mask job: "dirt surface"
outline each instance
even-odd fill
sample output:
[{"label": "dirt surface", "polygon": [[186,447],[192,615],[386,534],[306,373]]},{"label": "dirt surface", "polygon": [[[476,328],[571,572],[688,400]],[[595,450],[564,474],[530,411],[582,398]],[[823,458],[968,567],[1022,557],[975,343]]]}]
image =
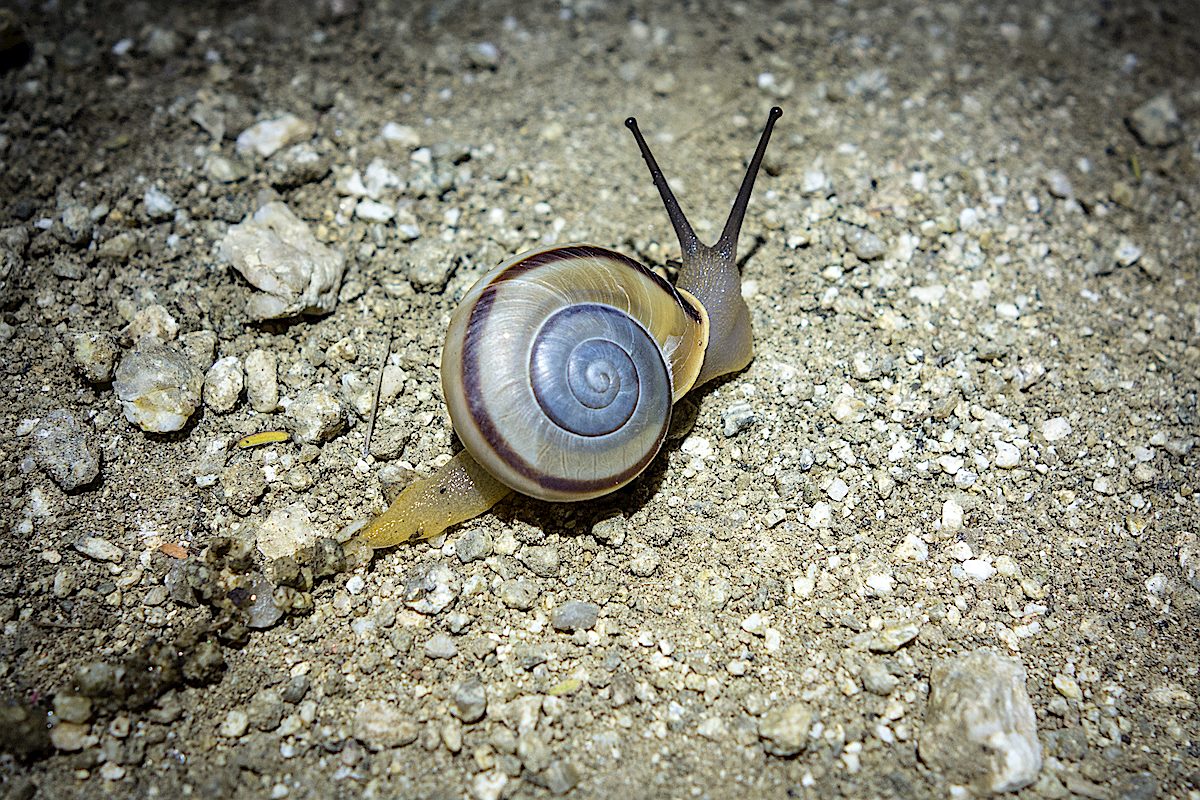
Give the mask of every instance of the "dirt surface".
[{"label": "dirt surface", "polygon": [[[1200,790],[1197,400],[1200,335],[1196,213],[1200,200],[1200,54],[1193,3],[693,3],[381,4],[322,3],[17,3],[0,26],[0,353],[5,376],[0,414],[2,780],[8,797],[835,797],[944,797],[952,784],[994,789],[986,751],[938,752],[931,689],[957,657],[985,648],[1022,666],[1041,754],[1011,786],[1027,797],[1195,797]],[[715,239],[769,106],[784,107],[742,234],[743,279],[756,335],[756,358],[746,371],[686,397],[671,440],[644,476],[610,498],[567,507],[516,498],[430,542],[383,551],[362,565],[347,527],[381,510],[392,487],[435,470],[456,448],[437,376],[442,337],[457,300],[481,274],[513,253],[554,242],[589,241],[662,266],[679,250],[623,119],[635,113],[703,240]],[[277,199],[346,260],[332,312],[259,322],[246,309],[253,290],[221,254],[230,227]],[[145,334],[207,374],[216,358],[275,358],[284,411],[239,394],[226,412],[215,390],[176,433],[145,433],[127,420],[111,378]],[[289,417],[332,397],[345,428],[244,450],[240,436],[297,427]],[[236,144],[244,130],[291,113],[289,141],[268,157]],[[307,549],[275,562],[260,553],[270,515],[286,530],[304,529]],[[368,456],[365,410],[390,335],[393,370]]]}]

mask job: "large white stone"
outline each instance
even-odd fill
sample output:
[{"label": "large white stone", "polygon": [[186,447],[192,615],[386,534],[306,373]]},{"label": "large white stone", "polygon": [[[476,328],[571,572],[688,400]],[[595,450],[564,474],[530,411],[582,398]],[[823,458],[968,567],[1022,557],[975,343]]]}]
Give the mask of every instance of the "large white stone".
[{"label": "large white stone", "polygon": [[221,257],[233,265],[259,293],[252,295],[247,305],[248,314],[255,319],[283,318],[302,314],[326,314],[334,309],[345,265],[344,253],[319,243],[304,221],[295,216],[285,203],[274,201],[263,206],[240,223],[231,227],[218,247]]},{"label": "large white stone", "polygon": [[981,793],[998,793],[1014,791],[1030,785],[1036,780],[1042,764],[1034,710],[1025,687],[1026,671],[1018,661],[1001,656],[987,649],[980,649],[958,657],[939,661],[931,671],[929,701],[919,742],[919,755],[926,764],[956,783],[967,785]]}]

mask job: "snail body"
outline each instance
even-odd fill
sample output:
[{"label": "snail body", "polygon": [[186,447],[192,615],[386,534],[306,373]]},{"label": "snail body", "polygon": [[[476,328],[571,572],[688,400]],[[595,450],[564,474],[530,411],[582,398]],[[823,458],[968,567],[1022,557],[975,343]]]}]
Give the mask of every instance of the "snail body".
[{"label": "snail body", "polygon": [[652,462],[667,434],[673,404],[696,385],[746,367],[753,353],[749,310],[741,295],[735,245],[753,185],[780,108],[772,109],[720,239],[711,247],[699,242],[632,117],[627,119],[681,244],[682,264],[674,286],[636,260],[612,250],[589,244],[561,245],[517,255],[487,273],[467,293],[451,318],[441,364],[443,391],[453,425],[465,448],[438,472],[405,488],[386,512],[366,526],[362,539],[374,548],[436,535],[447,527],[481,514],[513,490],[548,501],[586,500],[612,492],[634,479]]}]

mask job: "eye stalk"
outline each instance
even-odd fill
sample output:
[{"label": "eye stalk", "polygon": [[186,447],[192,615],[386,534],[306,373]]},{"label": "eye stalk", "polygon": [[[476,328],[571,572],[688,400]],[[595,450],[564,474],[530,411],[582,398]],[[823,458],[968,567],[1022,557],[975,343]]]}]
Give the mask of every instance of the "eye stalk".
[{"label": "eye stalk", "polygon": [[782,108],[775,106],[771,110],[720,237],[714,245],[708,246],[699,241],[633,117],[626,118],[625,125],[632,133],[650,172],[680,244],[682,260],[677,287],[691,293],[705,308],[711,324],[710,344],[697,384],[722,375],[742,370],[753,356],[749,311],[740,293],[740,274],[736,262],[737,242],[752,190],[776,121],[782,117]]}]

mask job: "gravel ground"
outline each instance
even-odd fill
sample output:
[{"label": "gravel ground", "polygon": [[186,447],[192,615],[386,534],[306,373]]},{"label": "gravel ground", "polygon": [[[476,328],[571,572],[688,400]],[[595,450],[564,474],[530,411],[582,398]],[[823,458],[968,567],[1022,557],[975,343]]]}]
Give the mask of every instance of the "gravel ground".
[{"label": "gravel ground", "polygon": [[[7,798],[108,797],[917,797],[1016,791],[1027,797],[1200,797],[1198,427],[1200,66],[1193,3],[696,3],[672,10],[644,3],[270,3],[17,3],[0,14],[0,469],[3,516],[0,583],[0,775]],[[622,118],[635,113],[703,240],[715,239],[768,107],[784,107],[742,235],[744,292],[753,314],[757,357],[746,371],[686,397],[667,446],[644,476],[614,496],[569,507],[516,498],[434,540],[368,555],[351,540],[355,525],[382,509],[396,488],[437,468],[457,448],[441,396],[437,361],[450,312],[475,279],[511,254],[552,242],[589,241],[665,266],[679,250]],[[368,413],[389,339],[381,415],[364,456]],[[242,448],[240,437],[275,430],[289,437]]]}]

